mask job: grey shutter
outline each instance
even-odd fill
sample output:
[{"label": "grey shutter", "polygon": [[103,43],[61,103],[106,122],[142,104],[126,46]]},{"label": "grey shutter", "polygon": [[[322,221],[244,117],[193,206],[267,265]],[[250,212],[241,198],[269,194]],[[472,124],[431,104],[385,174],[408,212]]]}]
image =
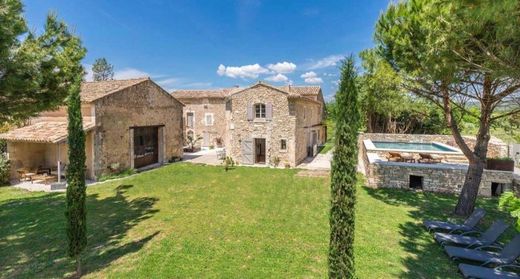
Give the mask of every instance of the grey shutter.
[{"label": "grey shutter", "polygon": [[254,164],[254,159],[253,144],[253,140],[251,139],[244,139],[241,144],[242,158],[241,163],[246,165],[250,165]]},{"label": "grey shutter", "polygon": [[248,104],[247,109],[247,119],[248,121],[252,121],[253,119],[253,106],[250,104]]},{"label": "grey shutter", "polygon": [[273,108],[272,104],[271,103],[267,103],[266,106],[266,119],[268,120],[272,120]]}]

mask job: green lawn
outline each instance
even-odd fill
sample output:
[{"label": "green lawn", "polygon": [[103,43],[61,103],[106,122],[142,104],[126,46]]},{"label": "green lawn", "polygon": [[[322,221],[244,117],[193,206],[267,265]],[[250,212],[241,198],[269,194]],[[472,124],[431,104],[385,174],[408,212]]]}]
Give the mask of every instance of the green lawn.
[{"label": "green lawn", "polygon": [[[276,278],[327,277],[327,266],[329,189],[327,178],[305,178],[295,176],[296,170],[239,167],[226,173],[221,167],[199,166],[179,163],[117,181],[111,181],[88,188],[88,246],[84,256],[84,271],[89,278],[187,278],[240,278],[265,277]],[[445,218],[456,200],[450,196],[417,193],[399,190],[376,190],[358,187],[356,241],[356,253],[357,271],[360,278],[443,278],[456,277],[456,266],[448,260],[420,225],[422,218]],[[30,193],[3,186],[0,190],[0,278],[64,277],[72,274],[74,266],[66,256],[66,241],[64,233],[64,194]],[[492,212],[495,208],[496,200],[484,200],[483,205]]]}]

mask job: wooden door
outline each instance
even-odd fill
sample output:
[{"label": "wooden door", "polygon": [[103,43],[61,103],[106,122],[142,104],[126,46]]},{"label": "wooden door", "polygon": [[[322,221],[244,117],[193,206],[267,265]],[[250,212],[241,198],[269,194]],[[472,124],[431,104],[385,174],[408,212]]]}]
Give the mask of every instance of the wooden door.
[{"label": "wooden door", "polygon": [[139,168],[153,164],[158,163],[159,154],[158,141],[158,127],[138,127],[134,129],[134,167]]},{"label": "wooden door", "polygon": [[253,140],[251,139],[243,139],[241,143],[241,150],[242,158],[241,163],[243,164],[250,165],[254,164],[254,159],[253,144]]}]

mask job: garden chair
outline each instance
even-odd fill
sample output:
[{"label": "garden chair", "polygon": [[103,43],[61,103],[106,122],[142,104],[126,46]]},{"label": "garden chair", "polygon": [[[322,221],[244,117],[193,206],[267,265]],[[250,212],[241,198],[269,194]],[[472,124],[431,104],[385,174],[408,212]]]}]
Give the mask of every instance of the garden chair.
[{"label": "garden chair", "polygon": [[403,162],[404,160],[399,153],[395,152],[388,152],[387,160],[391,162]]},{"label": "garden chair", "polygon": [[464,278],[475,278],[498,279],[513,279],[515,278],[520,279],[520,275],[514,272],[502,270],[505,268],[518,270],[520,273],[520,266],[516,265],[503,265],[493,268],[489,268],[480,266],[476,266],[468,264],[459,264],[459,270],[462,274]]},{"label": "garden chair", "polygon": [[466,246],[468,248],[476,246],[480,246],[491,245],[496,244],[498,237],[510,226],[501,220],[497,220],[489,228],[478,237],[468,235],[476,232],[472,231],[466,232],[459,235],[455,234],[443,233],[438,232],[434,234],[434,239],[438,242],[443,246],[449,243],[454,244]]},{"label": "garden chair", "polygon": [[[483,263],[480,266],[485,266],[489,264],[498,265],[508,265],[513,264],[520,255],[520,234],[518,234],[503,248],[491,245],[487,246],[482,246],[475,249],[464,248],[452,246],[446,246],[445,251],[452,260],[462,259],[474,261]],[[498,252],[485,251],[482,249],[497,249]]]},{"label": "garden chair", "polygon": [[429,154],[425,153],[419,153],[420,158],[419,161],[418,159],[419,163],[440,163],[442,162],[442,158],[436,155]]},{"label": "garden chair", "polygon": [[476,231],[476,226],[483,217],[485,216],[486,212],[485,210],[480,208],[476,208],[470,216],[465,220],[463,224],[457,224],[449,222],[427,220],[423,222],[424,226],[426,227],[428,231],[441,230],[445,230],[451,233],[458,231],[464,232],[469,231]]}]

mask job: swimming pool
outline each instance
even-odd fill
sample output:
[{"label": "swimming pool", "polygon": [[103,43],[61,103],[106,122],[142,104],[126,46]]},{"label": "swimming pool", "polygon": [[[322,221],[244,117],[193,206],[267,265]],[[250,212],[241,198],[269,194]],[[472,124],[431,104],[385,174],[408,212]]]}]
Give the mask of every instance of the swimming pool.
[{"label": "swimming pool", "polygon": [[415,152],[447,154],[461,154],[460,150],[454,147],[444,144],[436,142],[409,142],[387,141],[377,141],[365,140],[365,145],[367,150],[378,151],[386,151],[409,152]]},{"label": "swimming pool", "polygon": [[374,147],[382,149],[405,150],[413,150],[430,151],[453,152],[451,148],[435,143],[423,143],[393,142],[373,141]]}]

